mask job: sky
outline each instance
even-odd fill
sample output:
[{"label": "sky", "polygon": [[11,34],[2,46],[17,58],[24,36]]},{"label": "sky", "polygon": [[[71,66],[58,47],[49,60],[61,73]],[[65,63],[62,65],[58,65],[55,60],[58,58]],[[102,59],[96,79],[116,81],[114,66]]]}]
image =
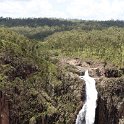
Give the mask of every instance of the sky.
[{"label": "sky", "polygon": [[92,20],[124,20],[124,0],[0,0],[0,17],[4,17],[21,18],[26,18],[30,17],[32,18],[37,17],[35,18],[41,17],[56,18],[73,19]]}]

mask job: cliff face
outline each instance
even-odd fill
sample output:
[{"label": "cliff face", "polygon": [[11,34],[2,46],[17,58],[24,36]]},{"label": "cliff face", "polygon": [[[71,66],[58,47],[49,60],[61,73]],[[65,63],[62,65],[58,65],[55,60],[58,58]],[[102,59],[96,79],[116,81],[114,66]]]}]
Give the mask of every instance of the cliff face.
[{"label": "cliff face", "polygon": [[9,124],[9,109],[8,106],[9,108],[8,103],[4,94],[0,91],[0,124]]},{"label": "cliff face", "polygon": [[[78,75],[79,74],[81,69],[83,74],[84,73],[83,70],[88,69],[90,70],[90,74],[94,77],[96,78],[96,85],[98,93],[98,97],[97,104],[96,113],[95,124],[124,124],[124,81],[123,72],[121,72],[121,69],[116,69],[112,67],[108,68],[109,67],[105,68],[103,63],[95,64],[90,62],[86,63],[85,64],[78,60],[72,60],[68,62],[68,63],[74,66],[76,71],[75,71]],[[77,102],[81,103],[77,108],[75,112],[75,118],[76,120],[76,116],[83,105],[83,104],[85,101],[85,86],[83,81],[82,80],[82,85],[83,87],[81,92],[81,102],[77,101]],[[74,70],[72,71],[74,72]],[[96,68],[97,67],[99,68]],[[80,82],[80,79],[79,80]],[[75,121],[74,122],[75,124]]]},{"label": "cliff face", "polygon": [[[101,80],[97,80],[97,84],[98,98],[97,103],[96,114],[95,123],[93,124],[124,124],[124,78],[114,78],[110,79],[106,78],[102,78]],[[84,86],[81,95],[82,104],[80,104],[77,108],[77,110],[75,114],[75,118],[76,120],[76,116],[83,105],[83,104],[85,101],[85,93]]]},{"label": "cliff face", "polygon": [[95,124],[122,124],[124,123],[123,118],[124,120],[124,78],[112,78],[108,79],[104,78],[102,80],[97,82],[97,87],[99,94],[98,100],[97,103],[98,103],[96,111],[96,117]]}]

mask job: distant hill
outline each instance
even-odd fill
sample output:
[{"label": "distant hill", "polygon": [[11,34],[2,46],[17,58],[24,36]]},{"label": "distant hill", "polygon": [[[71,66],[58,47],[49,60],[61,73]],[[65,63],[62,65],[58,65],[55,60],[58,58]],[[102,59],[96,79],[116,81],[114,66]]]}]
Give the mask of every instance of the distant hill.
[{"label": "distant hill", "polygon": [[48,26],[70,26],[74,24],[74,22],[67,20],[59,19],[45,18],[27,18],[23,19],[17,18],[18,19],[6,18],[2,18],[1,16],[0,21],[0,25],[7,26],[7,27],[22,26],[28,26],[32,27],[43,26],[47,25]]},{"label": "distant hill", "polygon": [[92,21],[85,20],[69,19],[65,20],[67,19],[63,19],[49,18],[15,18],[17,19],[10,18],[6,18],[0,17],[0,25],[3,26],[11,27],[20,26],[27,26],[31,27],[46,26],[44,25],[51,26],[85,26],[83,25],[87,26],[91,26],[92,28],[99,27],[97,28],[102,27],[112,27],[110,26],[124,27],[124,21],[120,20],[116,20],[100,21],[96,21],[92,20]]}]

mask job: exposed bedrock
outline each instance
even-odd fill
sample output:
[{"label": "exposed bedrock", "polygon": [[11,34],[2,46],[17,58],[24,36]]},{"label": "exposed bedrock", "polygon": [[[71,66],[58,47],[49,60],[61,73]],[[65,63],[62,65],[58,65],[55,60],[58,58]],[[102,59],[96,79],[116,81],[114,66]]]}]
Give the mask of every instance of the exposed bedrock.
[{"label": "exposed bedrock", "polygon": [[116,78],[107,79],[106,78],[102,79],[103,80],[97,82],[97,87],[99,94],[97,103],[96,116],[95,120],[95,124],[124,124],[124,120],[123,122],[124,116],[124,78],[118,78],[114,79]]}]

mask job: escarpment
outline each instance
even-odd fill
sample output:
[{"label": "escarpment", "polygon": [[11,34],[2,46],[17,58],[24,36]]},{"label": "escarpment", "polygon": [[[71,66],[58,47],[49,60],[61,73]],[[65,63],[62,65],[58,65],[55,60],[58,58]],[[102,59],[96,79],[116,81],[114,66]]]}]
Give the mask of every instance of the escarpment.
[{"label": "escarpment", "polygon": [[96,122],[94,123],[99,124],[121,124],[124,122],[120,122],[123,120],[124,115],[123,111],[124,105],[124,78],[116,78],[106,79],[102,78],[104,79],[100,81],[98,81],[97,86],[99,94],[99,98],[97,103],[98,105],[97,104],[96,117]]},{"label": "escarpment", "polygon": [[[122,73],[121,69],[109,68],[106,69],[103,65],[102,63],[100,64],[99,62],[99,67],[97,63],[93,64],[86,64],[86,62],[84,67],[84,65],[81,61],[73,60],[73,64],[75,68],[77,74],[80,74],[81,70],[82,71],[81,75],[82,74],[84,70],[89,69],[90,71],[91,76],[93,76],[94,77],[96,81],[96,85],[98,93],[97,107],[96,110],[95,124],[123,124],[124,122],[124,82],[123,71]],[[77,114],[83,105],[83,104],[85,101],[85,86],[83,81],[82,80],[82,85],[81,98],[79,104],[75,113],[75,119]],[[79,73],[77,73],[78,71]]]}]

